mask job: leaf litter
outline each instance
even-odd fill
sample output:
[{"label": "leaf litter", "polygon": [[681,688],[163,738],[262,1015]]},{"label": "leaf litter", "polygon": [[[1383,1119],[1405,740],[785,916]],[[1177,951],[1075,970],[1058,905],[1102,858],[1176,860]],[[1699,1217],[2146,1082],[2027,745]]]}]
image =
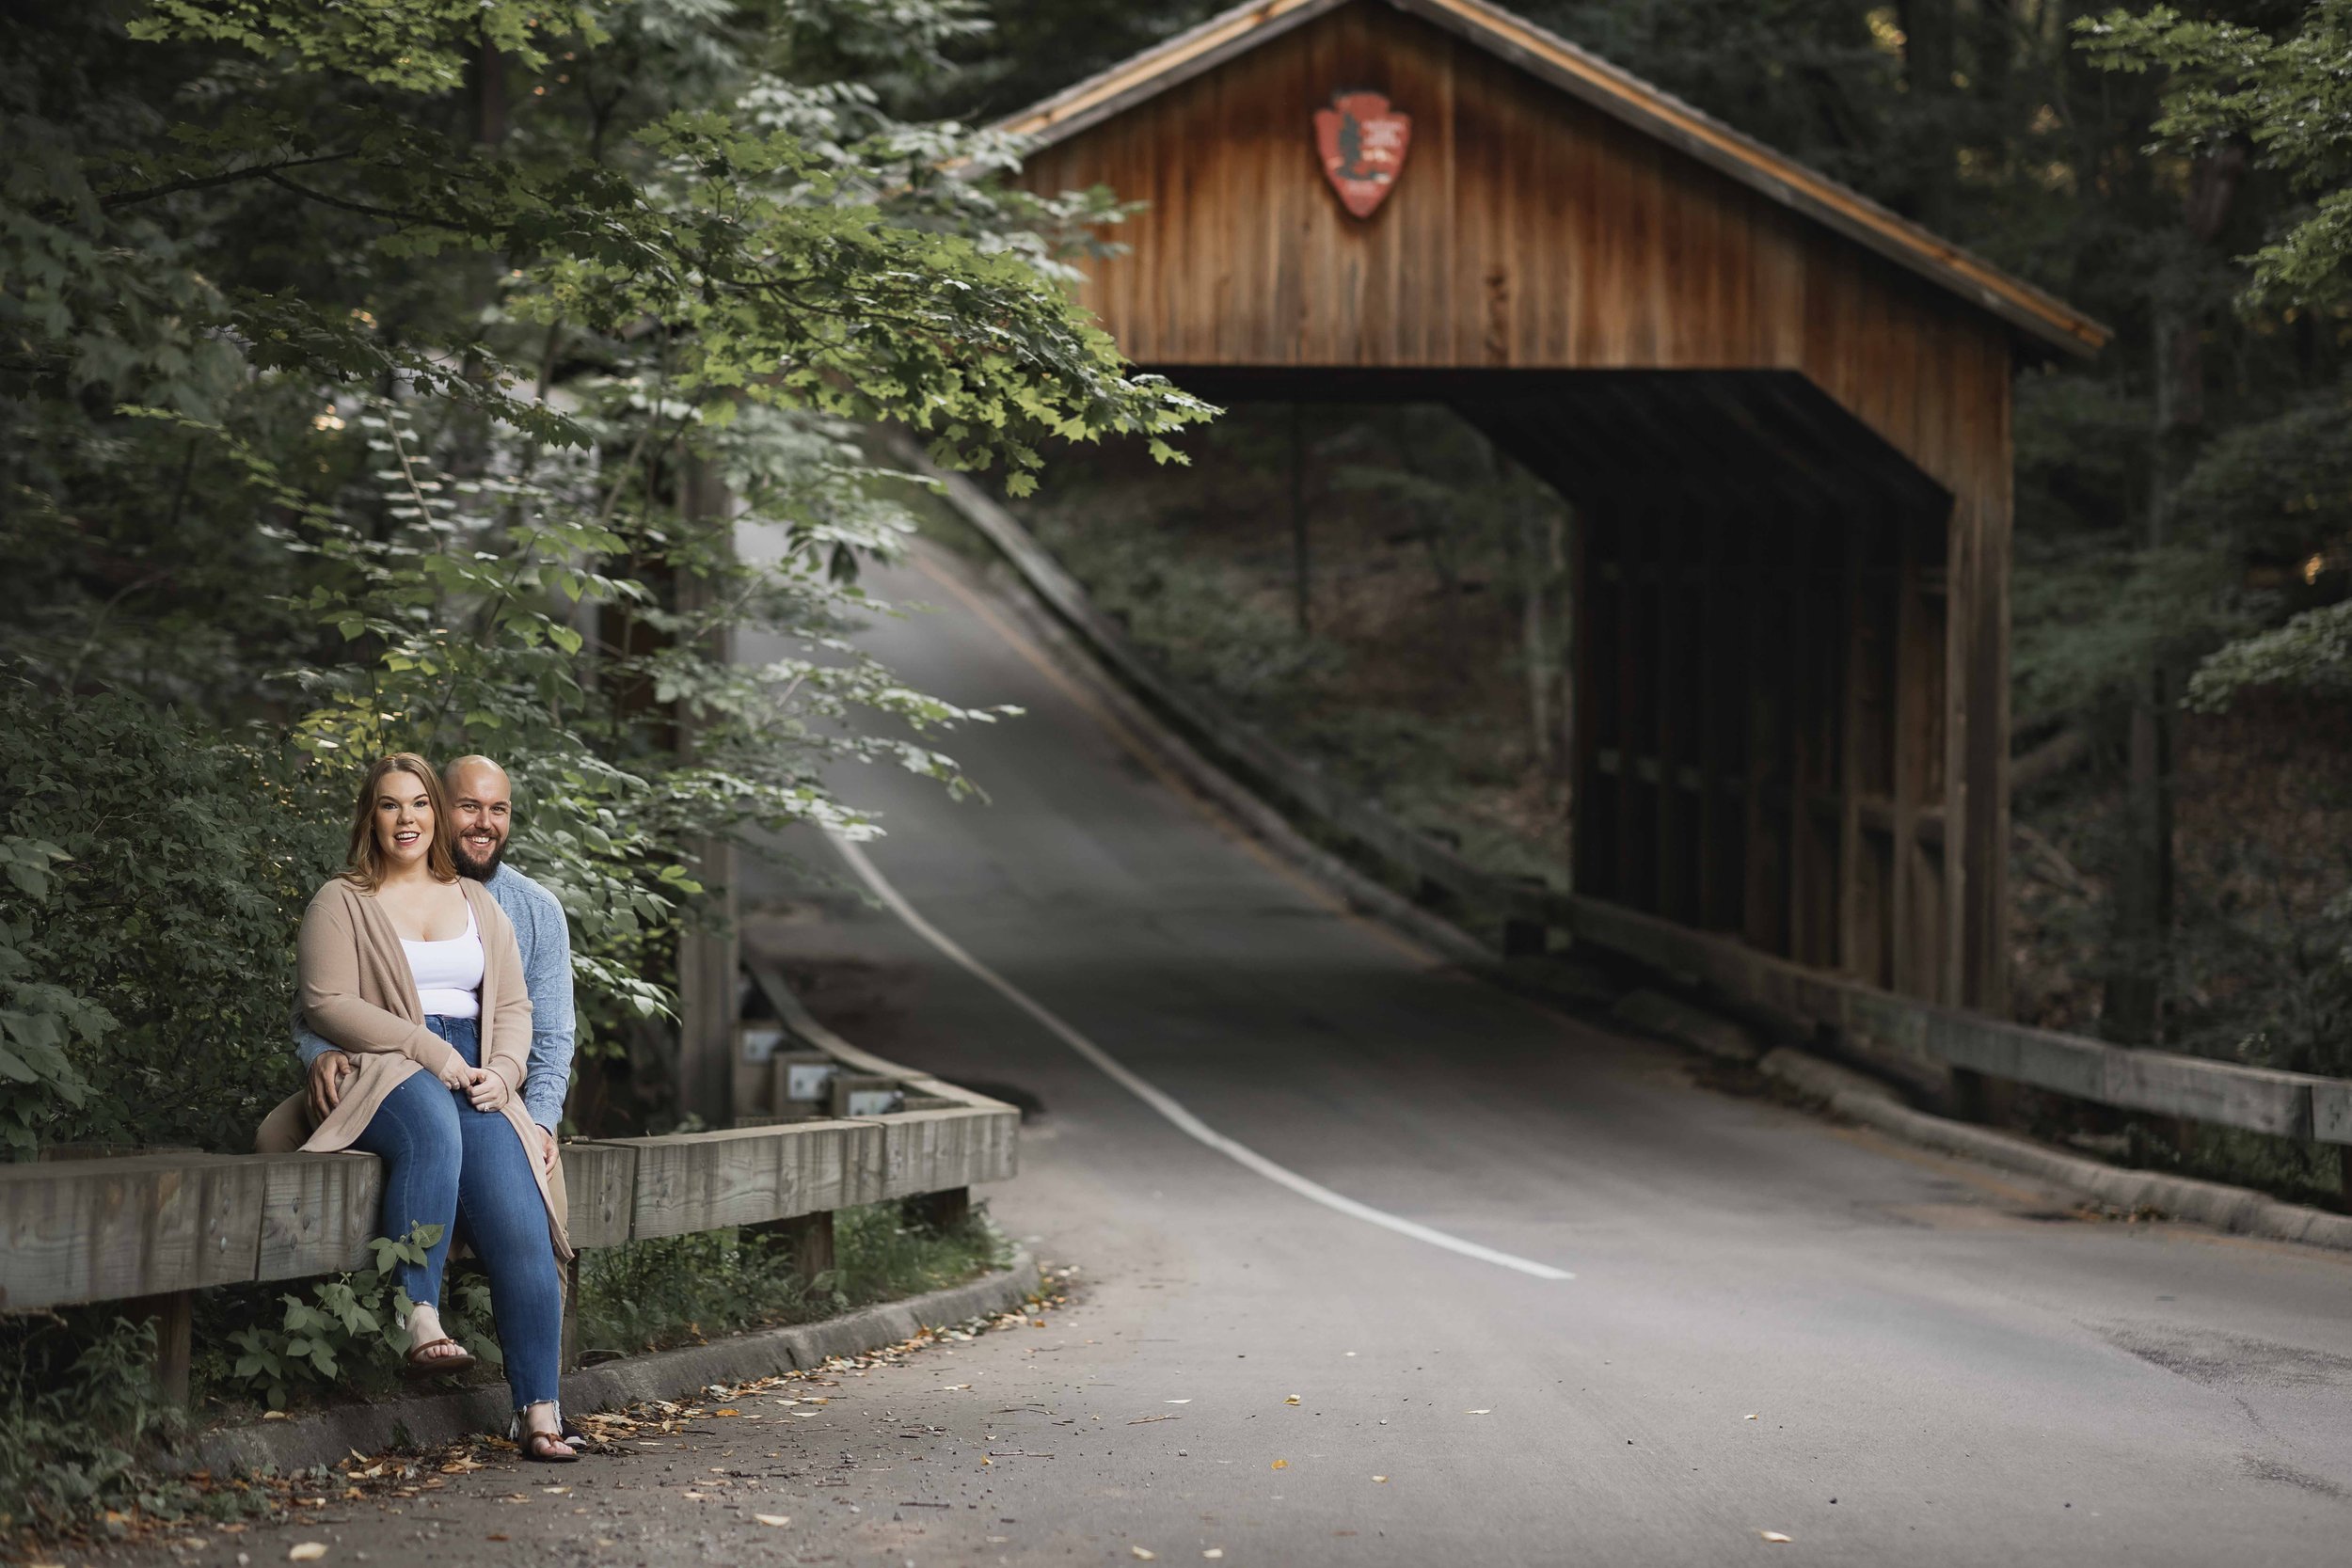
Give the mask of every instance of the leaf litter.
[{"label": "leaf litter", "polygon": [[[101,1535],[112,1544],[164,1538],[177,1549],[200,1544],[209,1535],[230,1539],[260,1524],[280,1522],[301,1510],[327,1507],[329,1501],[405,1501],[449,1488],[450,1481],[516,1463],[516,1445],[500,1436],[479,1433],[413,1452],[349,1453],[331,1466],[323,1465],[287,1474],[224,1476],[200,1468],[182,1478],[175,1490],[196,1496],[194,1507],[114,1510],[86,1528],[50,1538],[55,1544],[87,1545]],[[1067,1292],[1058,1290],[1015,1309],[946,1327],[926,1328],[910,1338],[857,1355],[829,1357],[822,1366],[702,1390],[706,1400],[647,1401],[617,1410],[567,1415],[567,1422],[585,1441],[585,1451],[622,1455],[637,1449],[660,1449],[674,1435],[695,1435],[690,1423],[738,1413],[754,1397],[822,1407],[828,1397],[814,1391],[838,1386],[840,1375],[900,1364],[937,1345],[970,1342],[980,1335],[1032,1324],[1035,1314],[1068,1304]],[[329,1548],[322,1542],[301,1542],[289,1554],[288,1561],[325,1561]],[[8,1530],[0,1528],[0,1558],[11,1543]],[[26,1561],[48,1560],[30,1554],[35,1542],[25,1535]],[[286,1412],[269,1411],[263,1419],[288,1419]],[[822,1409],[795,1410],[790,1414],[816,1417]],[[1053,1458],[1050,1454],[1025,1453],[1005,1457]],[[762,1524],[790,1516],[756,1516]]]}]

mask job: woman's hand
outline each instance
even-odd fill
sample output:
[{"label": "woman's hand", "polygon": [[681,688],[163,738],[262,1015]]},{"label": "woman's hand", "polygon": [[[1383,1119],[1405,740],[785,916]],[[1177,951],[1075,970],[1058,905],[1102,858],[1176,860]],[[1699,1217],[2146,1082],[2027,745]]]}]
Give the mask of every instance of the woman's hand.
[{"label": "woman's hand", "polygon": [[469,1098],[474,1109],[483,1112],[495,1112],[502,1110],[507,1101],[509,1093],[505,1081],[497,1073],[485,1069],[475,1069],[476,1075],[468,1090]]},{"label": "woman's hand", "polygon": [[479,1078],[485,1075],[484,1069],[469,1066],[453,1050],[437,1074],[445,1087],[456,1091],[468,1091]]}]

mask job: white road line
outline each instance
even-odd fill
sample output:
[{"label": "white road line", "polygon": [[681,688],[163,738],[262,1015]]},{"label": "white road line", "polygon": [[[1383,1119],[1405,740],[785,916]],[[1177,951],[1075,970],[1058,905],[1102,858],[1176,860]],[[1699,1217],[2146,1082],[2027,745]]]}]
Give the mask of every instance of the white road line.
[{"label": "white road line", "polygon": [[1465,1240],[1349,1198],[1289,1169],[1207,1126],[1174,1098],[1142,1079],[1051,1010],[985,965],[929,922],[889,883],[856,843],[835,836],[834,844],[855,873],[888,909],[943,955],[1020,1008],[1069,1047],[1188,1136],[1273,1181],[1330,1209],[1423,1243],[1542,1279],[1565,1280],[1576,1277],[1571,1273]]}]

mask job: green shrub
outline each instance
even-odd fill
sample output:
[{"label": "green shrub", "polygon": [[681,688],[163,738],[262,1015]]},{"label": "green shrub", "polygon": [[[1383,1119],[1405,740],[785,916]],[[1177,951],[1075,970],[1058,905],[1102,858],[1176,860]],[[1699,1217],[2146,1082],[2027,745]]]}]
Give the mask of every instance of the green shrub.
[{"label": "green shrub", "polygon": [[259,1119],[296,1081],[286,1028],[294,984],[293,935],[309,895],[339,862],[342,805],[269,752],[201,729],[136,699],[110,694],[64,699],[18,681],[0,684],[0,831],[16,844],[0,916],[0,1005],[11,1047],[39,1064],[29,1075],[0,1060],[8,1083],[0,1121],[20,1154],[34,1141],[83,1141],[246,1149]]},{"label": "green shrub", "polygon": [[0,1318],[0,1529],[56,1529],[97,1510],[130,1501],[143,1483],[135,1456],[143,1443],[168,1433],[173,1419],[158,1397],[151,1372],[155,1339],[151,1323],[128,1322],[105,1307],[74,1314],[42,1313]]},{"label": "green shrub", "polygon": [[582,1255],[580,1332],[583,1354],[628,1354],[756,1327],[812,1321],[859,1307],[958,1284],[1009,1259],[1009,1247],[980,1208],[963,1224],[939,1232],[908,1223],[897,1203],[840,1211],[835,1215],[835,1269],[803,1281],[782,1236],[762,1230],[717,1231],[632,1243]]},{"label": "green shrub", "polygon": [[[413,1303],[391,1280],[398,1264],[421,1264],[442,1227],[419,1223],[405,1239],[378,1238],[372,1241],[373,1265],[311,1285],[307,1296],[280,1293],[282,1311],[274,1323],[234,1293],[225,1292],[210,1302],[215,1314],[254,1320],[225,1333],[235,1357],[222,1356],[205,1370],[213,1391],[250,1391],[262,1397],[271,1409],[284,1409],[294,1393],[373,1392],[389,1386],[400,1370],[408,1338],[403,1324]],[[490,1327],[489,1286],[478,1271],[452,1269],[444,1281],[443,1328],[487,1366],[502,1366],[502,1355]]]}]

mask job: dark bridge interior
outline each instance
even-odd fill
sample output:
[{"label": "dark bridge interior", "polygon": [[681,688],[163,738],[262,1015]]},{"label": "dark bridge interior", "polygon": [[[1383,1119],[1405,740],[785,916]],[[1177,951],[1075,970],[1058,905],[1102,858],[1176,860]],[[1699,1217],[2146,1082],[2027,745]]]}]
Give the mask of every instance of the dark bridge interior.
[{"label": "dark bridge interior", "polygon": [[1529,371],[1154,366],[1211,401],[1445,402],[1573,506],[1571,730],[1576,757],[1574,865],[1577,890],[1899,990],[1933,993],[1949,956],[1939,952],[1944,879],[1946,548],[1951,495],[1799,372],[1777,371]]}]

